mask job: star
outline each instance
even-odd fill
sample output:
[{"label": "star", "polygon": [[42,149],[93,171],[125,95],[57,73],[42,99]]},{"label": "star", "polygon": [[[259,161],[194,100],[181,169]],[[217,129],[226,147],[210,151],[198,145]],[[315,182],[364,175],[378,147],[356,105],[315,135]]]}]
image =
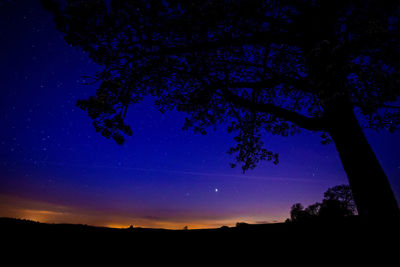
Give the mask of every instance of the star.
[{"label": "star", "polygon": [[215,190],[215,193],[217,193],[219,192],[218,188],[215,188],[214,192]]}]

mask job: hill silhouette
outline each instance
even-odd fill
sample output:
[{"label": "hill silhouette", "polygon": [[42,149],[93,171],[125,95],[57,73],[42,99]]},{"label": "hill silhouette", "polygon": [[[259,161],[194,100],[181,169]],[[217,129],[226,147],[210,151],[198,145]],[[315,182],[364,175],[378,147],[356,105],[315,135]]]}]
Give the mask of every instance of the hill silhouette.
[{"label": "hill silhouette", "polygon": [[355,257],[369,251],[386,253],[390,255],[391,251],[399,251],[400,230],[398,220],[388,221],[368,221],[358,216],[352,216],[335,220],[317,220],[304,223],[289,223],[255,224],[239,223],[234,227],[224,226],[216,229],[176,230],[141,228],[132,227],[121,229],[71,224],[52,224],[9,218],[0,218],[0,233],[5,243],[12,245],[7,248],[16,246],[20,249],[31,248],[32,239],[38,246],[51,247],[63,247],[73,243],[73,248],[79,250],[102,250],[145,251],[154,253],[162,251],[166,253],[172,252],[176,255],[194,250],[202,249],[213,253],[225,251],[241,251],[241,253],[263,253],[276,251],[280,253],[327,253],[339,258],[351,255]]}]

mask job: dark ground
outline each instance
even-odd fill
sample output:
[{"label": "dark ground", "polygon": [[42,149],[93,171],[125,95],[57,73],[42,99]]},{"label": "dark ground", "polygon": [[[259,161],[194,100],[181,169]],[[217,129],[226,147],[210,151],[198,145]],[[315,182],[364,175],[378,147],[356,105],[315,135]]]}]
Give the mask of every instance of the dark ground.
[{"label": "dark ground", "polygon": [[[213,255],[217,255],[230,261],[246,258],[250,261],[255,258],[262,259],[266,262],[271,258],[280,258],[283,262],[296,260],[307,261],[312,261],[321,255],[326,263],[347,258],[370,260],[377,257],[382,260],[392,258],[398,259],[400,255],[400,233],[398,221],[376,222],[363,220],[357,217],[352,217],[345,220],[331,222],[323,221],[316,221],[300,224],[292,224],[282,223],[258,225],[241,224],[236,227],[198,230],[172,230],[139,228],[127,229],[119,229],[67,224],[47,224],[24,220],[5,218],[0,218],[0,232],[3,244],[7,244],[3,253],[28,252],[39,251],[44,253],[75,256],[82,253],[88,255],[89,251],[96,252],[96,257],[101,256],[118,254],[117,258],[127,257],[133,260],[148,254],[152,255],[148,260],[159,260],[165,257],[181,257],[191,255],[192,260],[196,258],[200,261]],[[319,262],[324,266],[324,262]]]},{"label": "dark ground", "polygon": [[243,224],[237,227],[201,230],[191,230],[133,229],[120,229],[64,224],[46,224],[14,219],[0,218],[0,234],[3,247],[0,251],[2,262],[9,263],[1,266],[174,266],[295,266],[398,266],[400,253],[400,237],[399,224],[392,222],[367,222],[356,218],[335,222],[314,222],[303,224],[287,224],[283,223],[264,225],[249,225]]}]

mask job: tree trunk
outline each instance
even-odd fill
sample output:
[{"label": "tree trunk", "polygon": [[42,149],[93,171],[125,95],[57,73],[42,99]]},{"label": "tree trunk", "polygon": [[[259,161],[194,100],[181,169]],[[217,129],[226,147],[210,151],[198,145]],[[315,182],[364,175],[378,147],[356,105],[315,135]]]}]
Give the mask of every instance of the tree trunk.
[{"label": "tree trunk", "polygon": [[336,105],[332,108],[327,110],[327,118],[329,122],[329,133],[336,146],[338,152],[349,182],[357,208],[359,215],[372,218],[394,217],[400,214],[398,205],[386,175],[367,140],[354,113],[352,106],[341,103]]}]

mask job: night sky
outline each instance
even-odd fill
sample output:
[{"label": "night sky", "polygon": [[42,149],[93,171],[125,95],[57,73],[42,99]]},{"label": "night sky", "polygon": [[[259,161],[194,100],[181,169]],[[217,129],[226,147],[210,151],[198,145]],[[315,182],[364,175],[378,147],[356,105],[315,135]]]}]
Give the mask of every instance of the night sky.
[{"label": "night sky", "polygon": [[[184,227],[197,228],[231,226],[239,222],[256,223],[282,221],[288,218],[291,205],[297,202],[308,205],[321,200],[327,188],[348,182],[334,145],[321,145],[319,135],[304,131],[299,135],[287,138],[265,135],[266,147],[280,154],[280,163],[276,166],[269,162],[264,162],[255,169],[243,175],[240,168],[231,169],[229,163],[234,161],[234,157],[225,153],[233,143],[233,139],[223,127],[204,136],[181,130],[184,120],[184,114],[176,112],[161,114],[154,105],[151,98],[129,109],[127,119],[133,130],[133,136],[127,138],[126,143],[120,146],[96,133],[88,114],[75,106],[77,100],[86,98],[96,92],[96,85],[87,85],[83,76],[94,74],[99,68],[83,53],[68,45],[55,27],[51,14],[42,9],[39,0],[0,0],[0,104],[0,217],[10,217],[30,219],[43,222],[74,223],[118,227],[136,226],[180,229]],[[380,133],[365,131],[369,140],[387,174],[398,201],[400,200],[400,134]]]}]

